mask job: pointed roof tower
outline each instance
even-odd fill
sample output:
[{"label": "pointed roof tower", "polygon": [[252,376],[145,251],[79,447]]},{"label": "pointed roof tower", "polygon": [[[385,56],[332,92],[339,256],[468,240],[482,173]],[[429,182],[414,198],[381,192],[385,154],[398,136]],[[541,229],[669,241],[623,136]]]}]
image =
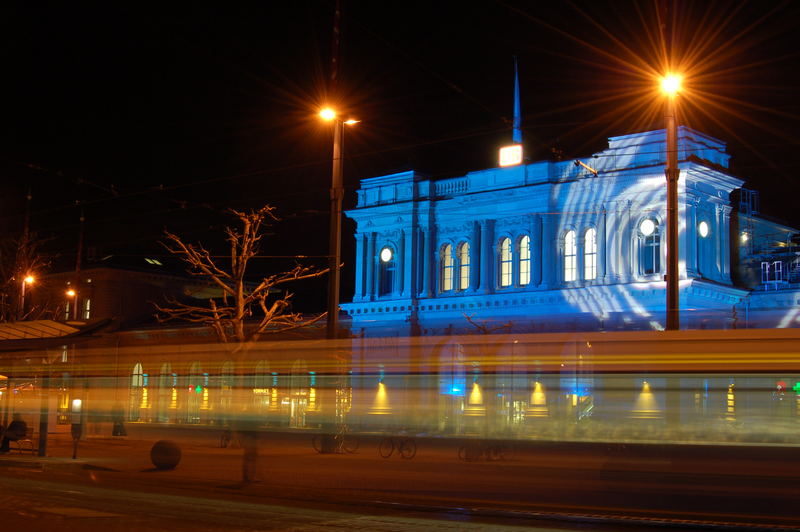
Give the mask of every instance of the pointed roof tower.
[{"label": "pointed roof tower", "polygon": [[513,135],[512,139],[515,144],[521,144],[522,142],[521,115],[519,82],[517,56],[514,56],[514,68],[515,72],[514,89],[514,99],[513,122]]}]

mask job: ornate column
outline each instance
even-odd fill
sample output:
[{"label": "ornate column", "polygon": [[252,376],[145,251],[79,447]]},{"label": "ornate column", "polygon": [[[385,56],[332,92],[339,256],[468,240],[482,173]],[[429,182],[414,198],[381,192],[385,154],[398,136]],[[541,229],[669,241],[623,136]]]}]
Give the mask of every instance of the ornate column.
[{"label": "ornate column", "polygon": [[365,251],[367,236],[360,233],[356,235],[356,271],[355,282],[354,301],[364,300],[365,290],[366,262]]},{"label": "ornate column", "polygon": [[435,260],[432,250],[432,241],[434,240],[433,229],[430,227],[428,231],[421,231],[422,264],[420,269],[422,273],[422,290],[420,296],[425,298],[429,298],[433,296],[432,279],[432,270],[431,262]]},{"label": "ornate column", "polygon": [[366,273],[366,285],[365,298],[369,300],[374,300],[377,294],[376,291],[376,232],[370,232],[367,236],[367,242],[365,259]]},{"label": "ornate column", "polygon": [[730,252],[730,215],[733,208],[729,205],[724,205],[722,208],[722,225],[720,233],[721,244],[720,248],[721,252],[722,276],[722,282],[731,283]]},{"label": "ornate column", "polygon": [[534,214],[533,218],[531,234],[531,263],[532,286],[539,286],[542,282],[542,270],[543,266],[542,249],[542,214]]},{"label": "ornate column", "polygon": [[480,220],[481,230],[481,249],[480,278],[479,293],[492,293],[494,290],[494,258],[495,252],[494,247],[494,220]]},{"label": "ornate column", "polygon": [[542,288],[550,289],[555,286],[555,246],[555,239],[553,233],[553,228],[555,224],[554,215],[550,213],[546,213],[542,215],[542,231],[541,240],[542,258],[541,262],[542,266]]},{"label": "ornate column", "polygon": [[413,253],[410,252],[411,237],[411,233],[400,228],[398,239],[398,263],[397,261],[399,296],[404,297],[411,294],[409,283],[411,278],[410,271],[410,264],[406,264],[412,262]]},{"label": "ornate column", "polygon": [[701,273],[698,240],[698,219],[697,215],[698,197],[686,193],[686,227],[684,232],[686,239],[686,277],[699,277]]},{"label": "ornate column", "polygon": [[723,257],[725,246],[722,236],[724,224],[724,220],[723,205],[716,205],[715,209],[714,248],[715,280],[722,280],[724,276],[723,273]]},{"label": "ornate column", "polygon": [[484,246],[481,233],[481,224],[476,221],[472,221],[472,243],[470,247],[470,275],[468,292],[475,292],[479,289],[480,283],[480,277],[481,269],[480,265],[483,246]]},{"label": "ornate column", "polygon": [[597,278],[599,282],[606,283],[607,261],[607,246],[606,223],[606,217],[607,215],[605,205],[602,205],[597,222],[597,242],[598,264]]}]

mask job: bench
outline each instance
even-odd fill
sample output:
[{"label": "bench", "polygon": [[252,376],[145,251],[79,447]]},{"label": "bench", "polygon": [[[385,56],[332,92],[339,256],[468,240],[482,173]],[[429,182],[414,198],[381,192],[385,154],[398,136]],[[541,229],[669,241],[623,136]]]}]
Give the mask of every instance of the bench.
[{"label": "bench", "polygon": [[34,436],[33,428],[27,428],[24,436],[15,442],[17,450],[21,455],[24,452],[30,452],[32,455],[37,450],[34,445],[33,434]]}]

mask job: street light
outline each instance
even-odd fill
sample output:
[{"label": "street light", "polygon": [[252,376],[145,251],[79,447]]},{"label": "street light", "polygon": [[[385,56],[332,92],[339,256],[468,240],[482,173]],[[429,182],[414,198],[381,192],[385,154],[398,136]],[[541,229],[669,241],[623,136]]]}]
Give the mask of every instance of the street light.
[{"label": "street light", "polygon": [[341,241],[341,209],[343,193],[343,164],[342,155],[343,125],[352,125],[358,123],[358,120],[350,119],[344,121],[338,117],[338,113],[331,108],[327,107],[321,110],[319,115],[323,120],[334,122],[333,145],[332,183],[330,191],[331,209],[329,247],[329,279],[327,313],[327,338],[331,339],[336,338],[338,329],[338,314],[340,283]]},{"label": "street light", "polygon": [[667,154],[665,172],[667,184],[667,233],[666,308],[666,330],[679,330],[679,282],[678,260],[679,256],[678,237],[678,183],[680,172],[678,166],[677,126],[676,113],[676,98],[681,88],[682,76],[675,74],[669,74],[661,79],[661,88],[666,97],[666,109],[665,113]]},{"label": "street light", "polygon": [[28,275],[23,278],[21,285],[20,300],[20,306],[18,316],[19,320],[23,318],[25,313],[25,303],[26,285],[31,285],[35,282],[35,278],[31,275]]},{"label": "street light", "polygon": [[[77,319],[77,292],[71,288],[66,291],[66,295],[72,302],[72,308],[71,310],[68,305],[65,319],[69,319],[71,314],[73,319]],[[68,300],[67,304],[69,305],[70,301]]]}]

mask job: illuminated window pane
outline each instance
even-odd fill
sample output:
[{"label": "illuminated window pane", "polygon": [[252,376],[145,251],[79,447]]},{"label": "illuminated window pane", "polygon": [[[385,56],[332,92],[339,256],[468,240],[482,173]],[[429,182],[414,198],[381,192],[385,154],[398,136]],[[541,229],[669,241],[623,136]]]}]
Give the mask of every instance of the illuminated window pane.
[{"label": "illuminated window pane", "polygon": [[646,219],[640,225],[640,273],[646,275],[659,273],[661,270],[660,259],[661,255],[660,244],[660,233],[658,225],[654,220]]},{"label": "illuminated window pane", "polygon": [[528,285],[530,282],[531,264],[530,249],[530,238],[526,235],[519,240],[519,284],[522,286]]},{"label": "illuminated window pane", "polygon": [[459,284],[458,286],[459,290],[464,290],[469,287],[470,265],[470,248],[469,243],[464,242],[459,245],[458,250]]},{"label": "illuminated window pane", "polygon": [[453,290],[453,285],[454,281],[453,277],[454,271],[454,259],[452,251],[452,245],[446,243],[441,249],[440,263],[441,265],[440,279],[441,279],[440,291],[445,292]]},{"label": "illuminated window pane", "polygon": [[144,396],[143,392],[145,383],[143,368],[141,363],[136,363],[132,369],[129,393],[129,406],[128,419],[133,422],[142,421],[141,414],[142,400]]},{"label": "illuminated window pane", "polygon": [[593,228],[589,228],[584,235],[584,280],[592,280],[596,279],[597,273],[597,247],[596,230]]},{"label": "illuminated window pane", "polygon": [[499,271],[500,275],[499,280],[500,287],[506,287],[512,285],[512,256],[511,241],[508,237],[501,239],[499,246]]},{"label": "illuminated window pane", "polygon": [[570,230],[566,233],[564,243],[564,280],[567,282],[575,281],[577,277],[577,248],[575,235],[575,231]]},{"label": "illuminated window pane", "polygon": [[379,288],[378,286],[379,296],[383,296],[391,294],[394,289],[396,264],[395,255],[392,249],[388,247],[384,247],[380,253],[379,270]]}]

